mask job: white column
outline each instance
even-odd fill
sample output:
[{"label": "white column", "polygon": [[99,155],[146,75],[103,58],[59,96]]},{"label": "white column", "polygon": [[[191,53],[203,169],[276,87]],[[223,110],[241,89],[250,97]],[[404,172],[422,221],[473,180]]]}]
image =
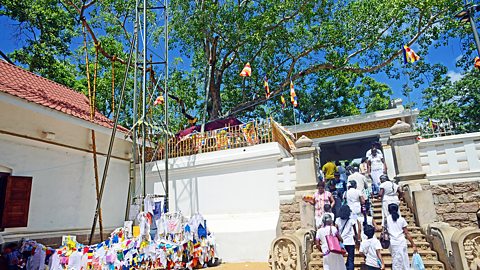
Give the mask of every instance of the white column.
[{"label": "white column", "polygon": [[[313,141],[303,135],[301,138],[297,140],[295,144],[297,149],[291,151],[295,158],[296,176],[296,186],[295,197],[300,198],[307,194],[311,195],[315,192],[317,175],[316,174],[317,169],[315,163],[315,156],[316,148],[312,147]],[[308,229],[315,228],[313,205],[300,201],[300,211],[301,227]]]}]

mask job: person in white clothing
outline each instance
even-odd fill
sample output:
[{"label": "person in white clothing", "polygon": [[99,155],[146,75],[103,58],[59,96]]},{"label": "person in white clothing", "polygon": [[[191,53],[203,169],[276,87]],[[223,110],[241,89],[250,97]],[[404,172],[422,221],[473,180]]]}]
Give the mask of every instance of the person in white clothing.
[{"label": "person in white clothing", "polygon": [[362,211],[362,204],[364,207],[365,203],[364,193],[357,189],[357,184],[355,181],[351,181],[350,180],[348,189],[346,193],[345,192],[345,197],[346,201],[352,212],[351,217],[352,218],[356,220],[357,220],[360,215],[361,217]]},{"label": "person in white clothing", "polygon": [[367,159],[371,156],[374,149],[376,150],[380,157],[381,155],[382,159],[384,157],[382,152],[380,148],[381,148],[381,144],[379,142],[375,142],[371,144],[371,149],[370,149],[366,152],[365,156]]},{"label": "person in white clothing", "polygon": [[[372,226],[375,230],[376,231],[381,231],[382,226],[377,225],[370,212],[367,212],[367,215],[363,215],[358,218],[358,223],[361,224],[361,227],[364,228],[367,226]],[[368,239],[367,235],[365,235],[364,230],[362,230],[361,237],[362,240],[364,240]]]},{"label": "person in white clothing", "polygon": [[364,192],[364,190],[368,188],[368,186],[367,177],[366,177],[359,172],[359,168],[357,167],[350,167],[351,169],[351,173],[348,177],[348,182],[355,181],[357,185],[357,190]]},{"label": "person in white clothing", "polygon": [[332,212],[331,205],[329,204],[325,204],[324,207],[324,211],[320,219],[320,224],[316,224],[316,227],[319,228],[323,226],[323,220],[325,215],[329,215],[333,221],[334,219],[334,214]]},{"label": "person in white clothing", "polygon": [[382,247],[380,242],[375,236],[375,228],[369,225],[365,225],[363,230],[362,235],[366,235],[367,238],[362,240],[359,250],[360,254],[362,254],[366,257],[365,262],[365,266],[366,264],[368,270],[376,270],[385,269],[385,265],[381,253]]},{"label": "person in white clothing", "polygon": [[380,186],[379,197],[381,198],[382,204],[382,224],[383,226],[384,219],[388,214],[388,206],[393,203],[398,205],[400,204],[400,200],[399,200],[403,195],[402,191],[399,188],[399,186],[391,181],[390,180],[387,175],[382,175],[380,178],[381,183]]},{"label": "person in white clothing", "polygon": [[359,238],[358,237],[359,226],[356,220],[350,217],[351,213],[350,207],[347,205],[343,205],[340,209],[338,215],[339,217],[336,219],[335,224],[340,231],[340,234],[343,240],[344,245],[347,252],[348,253],[347,257],[346,266],[345,264],[347,270],[354,270],[355,247]]},{"label": "person in white clothing", "polygon": [[334,222],[330,215],[325,215],[322,221],[324,226],[317,230],[315,241],[316,246],[323,254],[323,270],[344,270],[346,269],[343,257],[341,254],[331,253],[328,248],[326,237],[328,235],[332,235],[336,236],[341,243],[343,240],[339,233],[337,228],[331,224]]},{"label": "person in white clothing", "polygon": [[378,194],[378,185],[380,184],[379,177],[382,175],[387,173],[387,167],[383,157],[384,156],[380,154],[377,149],[373,148],[371,154],[368,158],[368,173],[372,179],[372,189],[374,194]]},{"label": "person in white clothing", "polygon": [[417,248],[413,240],[408,231],[407,227],[408,225],[405,219],[399,215],[399,208],[397,204],[393,203],[388,206],[389,215],[386,219],[385,225],[388,231],[390,239],[390,251],[392,258],[392,270],[410,270],[410,266],[407,248],[407,244],[406,239],[408,239],[412,246],[414,253],[418,252]]}]

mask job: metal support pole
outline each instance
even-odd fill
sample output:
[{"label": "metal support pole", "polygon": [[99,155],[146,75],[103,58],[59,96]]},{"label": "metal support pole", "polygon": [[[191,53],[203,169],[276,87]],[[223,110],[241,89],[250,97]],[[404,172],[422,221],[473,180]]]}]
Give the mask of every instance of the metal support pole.
[{"label": "metal support pole", "polygon": [[473,17],[469,12],[469,19],[471,27],[473,32],[474,38],[476,45],[477,52],[479,57],[480,57],[480,41],[476,25],[474,21]]},{"label": "metal support pole", "polygon": [[139,17],[138,10],[139,0],[136,0],[135,18],[134,31],[133,42],[135,43],[134,74],[134,80],[133,103],[133,112],[132,116],[133,120],[132,141],[132,154],[133,172],[129,184],[127,198],[127,205],[125,214],[125,218],[126,222],[129,218],[129,214],[131,205],[132,193],[136,195],[136,189],[135,191],[136,183],[136,175],[137,149],[137,130],[136,126],[137,118],[137,110],[138,112],[137,103],[138,81],[137,75],[138,71],[138,31]]},{"label": "metal support pole", "polygon": [[165,64],[165,80],[164,84],[165,94],[165,125],[166,129],[165,138],[166,138],[165,143],[165,194],[164,208],[165,212],[169,212],[169,189],[168,158],[168,146],[169,132],[168,109],[168,62],[169,62],[168,55],[168,47],[169,43],[168,34],[168,0],[164,0],[164,4],[165,10],[164,8],[165,24],[165,60],[164,58]]},{"label": "metal support pole", "polygon": [[477,29],[472,13],[473,7],[469,7],[467,1],[468,0],[465,0],[465,8],[468,13],[469,21],[469,22],[471,26],[474,37],[474,38],[476,45],[478,55],[480,58],[480,41]]},{"label": "metal support pole", "polygon": [[[146,99],[147,95],[146,94],[147,88],[146,81],[147,59],[146,60],[147,52],[147,0],[144,0],[143,3],[143,67],[142,98],[142,173],[141,171],[142,177],[142,195],[143,195],[142,199],[144,199],[146,195],[146,174],[145,157],[146,135],[145,127],[146,115]],[[142,202],[142,210],[143,212],[144,206]]]}]

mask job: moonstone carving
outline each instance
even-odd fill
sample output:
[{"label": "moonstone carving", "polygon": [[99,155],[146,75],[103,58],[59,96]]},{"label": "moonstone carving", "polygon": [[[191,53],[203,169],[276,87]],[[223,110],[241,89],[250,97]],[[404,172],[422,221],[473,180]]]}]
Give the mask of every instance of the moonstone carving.
[{"label": "moonstone carving", "polygon": [[281,239],[276,243],[274,247],[273,258],[274,269],[291,270],[297,270],[297,262],[298,256],[295,245],[294,243],[286,239]]},{"label": "moonstone carving", "polygon": [[465,256],[467,260],[468,264],[470,270],[480,270],[480,236],[476,236],[478,237],[469,238],[465,239],[464,244]]}]

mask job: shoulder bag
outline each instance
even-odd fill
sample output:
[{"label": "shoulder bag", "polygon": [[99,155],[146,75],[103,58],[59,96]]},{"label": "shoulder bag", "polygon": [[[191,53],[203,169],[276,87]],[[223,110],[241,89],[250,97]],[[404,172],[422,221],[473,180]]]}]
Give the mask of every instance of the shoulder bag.
[{"label": "shoulder bag", "polygon": [[344,252],[340,245],[340,243],[337,237],[337,236],[332,234],[332,227],[330,224],[330,234],[326,236],[327,245],[330,252],[338,254],[344,254]]},{"label": "shoulder bag", "polygon": [[388,230],[387,218],[385,216],[384,220],[385,222],[385,226],[384,226],[380,235],[380,242],[383,249],[388,249],[390,245],[390,238]]}]

